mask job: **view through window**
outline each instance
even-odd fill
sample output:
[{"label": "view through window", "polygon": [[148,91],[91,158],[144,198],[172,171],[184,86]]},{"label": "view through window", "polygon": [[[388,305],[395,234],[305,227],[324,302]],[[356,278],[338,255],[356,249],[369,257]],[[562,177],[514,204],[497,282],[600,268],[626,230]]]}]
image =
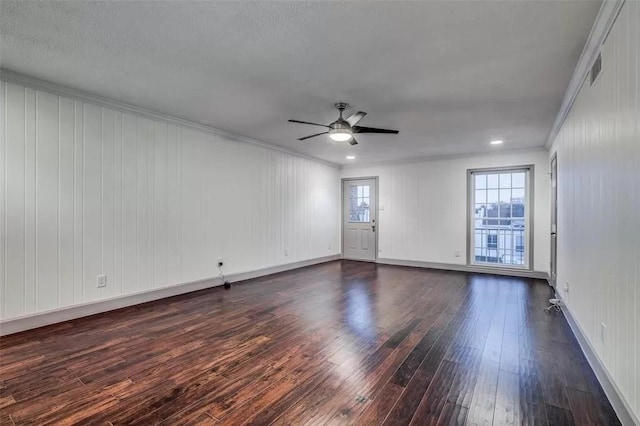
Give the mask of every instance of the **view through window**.
[{"label": "view through window", "polygon": [[370,222],[370,213],[369,208],[370,202],[369,185],[351,185],[349,188],[349,216],[350,222]]},{"label": "view through window", "polygon": [[470,193],[472,210],[471,215],[471,263],[478,264],[487,264],[499,266],[528,267],[528,243],[529,239],[527,214],[528,204],[528,185],[529,169],[515,169],[513,170],[484,170],[471,172],[471,189]]}]

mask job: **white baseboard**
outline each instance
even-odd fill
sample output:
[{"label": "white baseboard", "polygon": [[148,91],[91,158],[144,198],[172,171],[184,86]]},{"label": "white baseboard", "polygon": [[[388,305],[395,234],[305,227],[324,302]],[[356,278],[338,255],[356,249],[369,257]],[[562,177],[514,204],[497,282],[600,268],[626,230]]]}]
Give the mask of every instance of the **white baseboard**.
[{"label": "white baseboard", "polygon": [[385,258],[378,258],[377,263],[383,264],[425,268],[457,271],[473,273],[479,273],[497,275],[513,276],[548,280],[549,276],[548,273],[540,271],[533,271],[514,269],[507,269],[487,268],[457,264],[441,263],[418,261],[393,259]]},{"label": "white baseboard", "polygon": [[562,311],[573,333],[576,337],[583,352],[611,404],[621,423],[626,426],[640,425],[640,421],[634,414],[626,400],[615,383],[599,357],[571,312],[570,308],[565,304],[563,304]]},{"label": "white baseboard", "polygon": [[[214,277],[205,279],[142,292],[124,295],[102,300],[80,304],[39,313],[0,321],[0,336],[7,335],[23,331],[113,310],[178,295],[208,288],[219,286],[223,284],[219,277]],[[231,274],[224,278],[233,283],[259,277],[340,259],[342,255],[338,254],[329,256],[285,264],[257,270]]]}]

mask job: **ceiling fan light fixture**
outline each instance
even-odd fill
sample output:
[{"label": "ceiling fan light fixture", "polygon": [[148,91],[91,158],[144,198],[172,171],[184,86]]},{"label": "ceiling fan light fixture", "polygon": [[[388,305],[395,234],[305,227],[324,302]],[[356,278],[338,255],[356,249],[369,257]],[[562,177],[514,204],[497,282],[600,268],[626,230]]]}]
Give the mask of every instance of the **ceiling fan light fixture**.
[{"label": "ceiling fan light fixture", "polygon": [[335,129],[331,131],[329,135],[331,139],[338,142],[342,142],[350,140],[352,138],[352,134],[349,130],[345,129]]}]

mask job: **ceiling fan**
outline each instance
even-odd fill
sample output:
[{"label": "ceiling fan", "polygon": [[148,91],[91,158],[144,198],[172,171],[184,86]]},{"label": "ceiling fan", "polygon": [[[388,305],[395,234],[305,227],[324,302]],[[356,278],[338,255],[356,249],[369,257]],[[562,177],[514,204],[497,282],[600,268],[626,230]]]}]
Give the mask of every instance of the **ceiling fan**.
[{"label": "ceiling fan", "polygon": [[354,137],[354,134],[371,133],[394,134],[398,134],[399,130],[384,129],[358,126],[356,125],[361,119],[365,117],[367,113],[360,111],[345,119],[343,117],[343,111],[350,106],[346,103],[336,103],[335,106],[339,112],[339,118],[328,125],[296,120],[287,120],[290,122],[319,126],[328,128],[330,130],[297,139],[301,141],[328,133],[330,138],[338,142],[348,141],[352,146],[358,143]]}]

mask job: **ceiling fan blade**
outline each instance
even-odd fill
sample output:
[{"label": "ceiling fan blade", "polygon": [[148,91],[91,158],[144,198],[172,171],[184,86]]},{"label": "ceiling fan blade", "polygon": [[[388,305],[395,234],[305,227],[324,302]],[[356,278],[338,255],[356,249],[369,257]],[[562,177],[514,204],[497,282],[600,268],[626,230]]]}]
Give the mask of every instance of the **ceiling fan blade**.
[{"label": "ceiling fan blade", "polygon": [[327,125],[315,123],[303,121],[295,120],[291,120],[290,118],[289,122],[296,123],[313,125],[318,126],[325,127],[329,128],[329,126]]},{"label": "ceiling fan blade", "polygon": [[367,115],[367,113],[362,111],[358,111],[360,112],[355,113],[345,120],[351,125],[352,126],[353,126],[363,118]]},{"label": "ceiling fan blade", "polygon": [[301,138],[297,139],[300,141],[315,137],[321,135],[329,133],[328,130],[327,132],[323,132],[321,133],[315,134]]},{"label": "ceiling fan blade", "polygon": [[398,130],[384,129],[368,127],[354,126],[351,128],[353,129],[353,133],[370,133],[391,134],[398,134],[399,132]]},{"label": "ceiling fan blade", "polygon": [[349,144],[352,145],[357,145],[358,143],[354,137],[353,137],[349,140]]}]

